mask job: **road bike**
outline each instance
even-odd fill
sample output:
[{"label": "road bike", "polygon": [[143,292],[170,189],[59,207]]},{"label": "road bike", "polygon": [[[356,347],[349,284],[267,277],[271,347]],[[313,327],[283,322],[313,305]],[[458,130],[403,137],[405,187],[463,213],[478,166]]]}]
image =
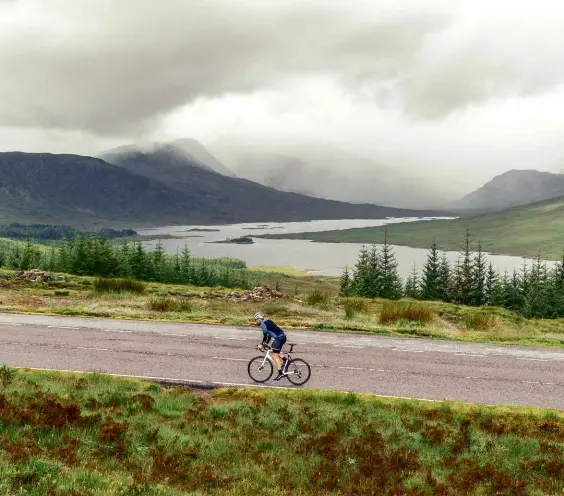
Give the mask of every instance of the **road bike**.
[{"label": "road bike", "polygon": [[[283,378],[286,377],[292,384],[302,386],[311,378],[311,367],[306,361],[300,358],[292,359],[291,354],[296,344],[287,344],[291,348],[285,354],[286,356],[282,366],[282,370],[284,374]],[[272,348],[267,345],[263,345],[266,350],[265,355],[256,357],[250,360],[248,366],[248,374],[252,380],[259,383],[263,383],[269,380],[272,376],[275,368],[273,359],[271,355]]]}]

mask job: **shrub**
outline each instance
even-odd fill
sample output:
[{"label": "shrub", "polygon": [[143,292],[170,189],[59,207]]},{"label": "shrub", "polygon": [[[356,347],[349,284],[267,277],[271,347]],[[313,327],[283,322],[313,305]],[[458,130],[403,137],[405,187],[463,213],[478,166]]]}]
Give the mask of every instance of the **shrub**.
[{"label": "shrub", "polygon": [[263,310],[265,314],[270,315],[281,315],[288,314],[288,307],[280,302],[274,300],[270,300],[263,303]]},{"label": "shrub", "polygon": [[477,313],[470,315],[466,315],[464,319],[465,325],[468,329],[477,330],[485,330],[491,328],[495,323],[495,316],[483,313]]},{"label": "shrub", "polygon": [[97,278],[94,283],[94,288],[97,293],[133,293],[140,294],[144,293],[146,287],[145,283],[129,278],[122,279],[112,278],[111,279],[105,278]]},{"label": "shrub", "polygon": [[417,322],[423,324],[431,322],[434,316],[433,312],[427,307],[423,305],[414,303],[410,303],[386,301],[383,305],[380,316],[380,323],[384,325],[400,320],[405,320]]},{"label": "shrub", "polygon": [[148,303],[148,308],[153,311],[164,312],[189,312],[193,310],[189,302],[185,300],[178,300],[168,297],[158,297],[156,298],[151,298]]},{"label": "shrub", "polygon": [[67,290],[56,290],[55,292],[55,296],[62,297],[70,296],[68,295],[71,293]]},{"label": "shrub", "polygon": [[179,300],[181,301],[176,301],[177,307],[176,306],[176,311],[180,312],[187,313],[191,312],[193,310],[192,306],[190,302],[186,300]]},{"label": "shrub", "polygon": [[337,328],[333,325],[324,323],[315,323],[313,326],[314,329],[325,330],[333,330]]},{"label": "shrub", "polygon": [[8,386],[12,383],[14,379],[17,371],[4,364],[0,367],[0,382],[5,389]]},{"label": "shrub", "polygon": [[345,317],[348,319],[352,319],[356,313],[364,313],[368,311],[368,306],[366,300],[361,298],[353,297],[351,298],[346,298],[344,301]]},{"label": "shrub", "polygon": [[329,295],[326,293],[319,290],[315,290],[306,297],[307,304],[311,306],[322,305],[327,305],[329,300]]}]

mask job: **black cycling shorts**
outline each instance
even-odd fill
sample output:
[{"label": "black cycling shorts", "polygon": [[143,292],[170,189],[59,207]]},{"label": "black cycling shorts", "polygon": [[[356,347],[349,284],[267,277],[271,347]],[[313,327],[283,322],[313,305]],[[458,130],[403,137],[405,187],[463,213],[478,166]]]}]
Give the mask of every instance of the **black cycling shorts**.
[{"label": "black cycling shorts", "polygon": [[287,339],[286,335],[284,334],[281,335],[275,339],[272,345],[272,351],[275,353],[280,353],[281,350]]}]

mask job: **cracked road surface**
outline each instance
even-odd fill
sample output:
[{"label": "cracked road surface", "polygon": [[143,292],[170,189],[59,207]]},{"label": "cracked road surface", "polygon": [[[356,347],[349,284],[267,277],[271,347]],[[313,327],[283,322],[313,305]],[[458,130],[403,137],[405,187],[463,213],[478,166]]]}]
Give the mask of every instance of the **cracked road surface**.
[{"label": "cracked road surface", "polygon": [[[434,400],[444,399],[495,405],[503,404],[545,407],[564,410],[564,350],[455,342],[422,339],[289,330],[288,342],[298,344],[295,355],[306,359],[312,366],[312,377],[305,387]],[[247,361],[259,353],[252,348],[262,340],[260,329],[160,322],[26,315],[0,314],[0,361],[10,366],[79,371],[100,371],[113,374],[144,377],[190,384],[233,385],[253,385],[247,373]],[[287,380],[267,383],[273,386],[292,387]]]}]

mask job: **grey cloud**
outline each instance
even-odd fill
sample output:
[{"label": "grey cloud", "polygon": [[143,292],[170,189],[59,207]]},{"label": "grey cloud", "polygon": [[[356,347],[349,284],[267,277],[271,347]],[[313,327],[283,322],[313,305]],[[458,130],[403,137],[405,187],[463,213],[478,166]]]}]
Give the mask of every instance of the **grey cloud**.
[{"label": "grey cloud", "polygon": [[[103,135],[146,129],[154,119],[201,97],[212,97],[235,92],[250,92],[297,77],[318,74],[334,77],[355,91],[365,87],[375,100],[425,118],[441,117],[466,105],[506,95],[527,95],[548,89],[564,80],[562,71],[540,55],[521,66],[518,54],[489,52],[488,44],[472,37],[444,54],[444,47],[457,42],[457,3],[448,1],[402,9],[393,14],[373,2],[359,2],[356,10],[345,6],[345,2],[276,2],[249,0],[169,0],[160,3],[153,0],[82,0],[78,9],[74,0],[21,0],[0,5],[0,65],[4,71],[0,81],[0,126],[23,126],[88,130]],[[550,54],[550,62],[562,57],[558,43]]]},{"label": "grey cloud", "polygon": [[[73,9],[70,1],[57,0],[49,3],[49,23],[10,25],[0,33],[0,63],[8,77],[0,78],[0,125],[87,129],[103,134],[144,126],[153,118],[200,97],[221,95],[227,92],[249,92],[300,74],[325,73],[354,79],[356,74],[386,75],[386,65],[392,60],[402,59],[417,48],[418,41],[433,24],[424,18],[420,24],[424,28],[401,31],[401,20],[381,21],[374,12],[374,21],[358,21],[358,14],[349,10],[294,3],[278,3],[278,7],[240,2],[193,0],[189,2],[170,0],[165,3],[142,0],[126,2],[81,2],[81,9]],[[45,4],[30,0],[21,0],[3,15],[9,20],[17,8],[27,8],[27,12],[46,10]]]}]

